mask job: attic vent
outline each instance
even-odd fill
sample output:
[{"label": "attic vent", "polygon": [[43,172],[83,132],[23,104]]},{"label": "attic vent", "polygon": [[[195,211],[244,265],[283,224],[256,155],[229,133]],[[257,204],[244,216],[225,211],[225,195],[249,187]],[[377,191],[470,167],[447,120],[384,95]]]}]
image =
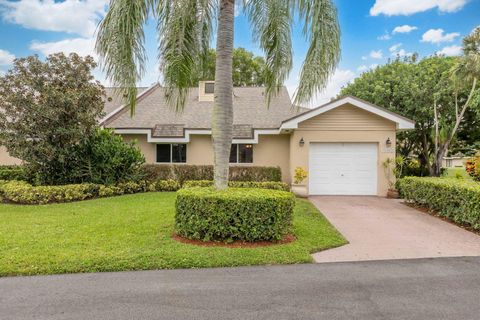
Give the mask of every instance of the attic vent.
[{"label": "attic vent", "polygon": [[207,94],[213,94],[214,92],[214,85],[216,85],[212,82],[208,82],[204,84],[206,85],[205,86],[204,93]]}]

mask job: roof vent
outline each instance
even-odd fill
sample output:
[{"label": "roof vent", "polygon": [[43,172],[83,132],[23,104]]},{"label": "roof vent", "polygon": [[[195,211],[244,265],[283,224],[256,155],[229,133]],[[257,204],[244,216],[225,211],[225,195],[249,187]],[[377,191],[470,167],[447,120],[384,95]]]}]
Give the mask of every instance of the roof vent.
[{"label": "roof vent", "polygon": [[199,101],[203,101],[212,102],[214,101],[214,88],[215,82],[213,81],[200,81],[199,84],[199,92],[198,97],[199,95]]}]

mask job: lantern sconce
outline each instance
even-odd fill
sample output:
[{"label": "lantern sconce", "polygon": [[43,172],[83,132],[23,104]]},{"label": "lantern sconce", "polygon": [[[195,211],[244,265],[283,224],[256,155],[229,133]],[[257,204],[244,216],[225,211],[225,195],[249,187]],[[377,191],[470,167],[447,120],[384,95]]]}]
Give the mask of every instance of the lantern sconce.
[{"label": "lantern sconce", "polygon": [[299,142],[299,146],[302,147],[304,146],[305,142],[303,138],[304,137],[302,137]]},{"label": "lantern sconce", "polygon": [[392,146],[392,143],[390,138],[387,138],[386,143],[386,147],[389,148]]}]

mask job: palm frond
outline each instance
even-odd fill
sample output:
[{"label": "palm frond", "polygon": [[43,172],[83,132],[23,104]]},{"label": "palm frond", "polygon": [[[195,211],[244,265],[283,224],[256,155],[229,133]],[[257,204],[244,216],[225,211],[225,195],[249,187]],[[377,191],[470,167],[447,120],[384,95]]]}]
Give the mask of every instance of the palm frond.
[{"label": "palm frond", "polygon": [[176,110],[182,110],[185,104],[191,80],[199,63],[204,60],[208,52],[216,9],[215,1],[211,0],[179,0],[175,1],[159,1],[156,9],[158,22],[157,23],[158,34],[160,35],[159,44],[159,54],[160,68],[163,74],[166,99]]},{"label": "palm frond", "polygon": [[266,96],[268,104],[270,104],[271,98],[276,95],[283,84],[292,68],[291,25],[293,22],[290,5],[290,1],[282,0],[252,0],[244,2],[245,10],[252,25],[254,40],[258,42],[265,54],[266,69],[265,74]]},{"label": "palm frond", "polygon": [[303,31],[309,43],[309,47],[302,68],[299,85],[295,93],[294,104],[299,105],[306,103],[319,91],[325,88],[329,78],[335,70],[340,58],[340,28],[338,23],[336,7],[331,0],[295,0],[295,7],[303,21],[304,25]]},{"label": "palm frond", "polygon": [[96,44],[96,51],[101,58],[100,63],[107,76],[124,96],[130,108],[132,116],[134,114],[137,92],[136,85],[143,75],[145,71],[145,65],[147,58],[144,46],[144,33],[143,28],[153,7],[154,0],[111,0],[108,12],[100,24]]}]

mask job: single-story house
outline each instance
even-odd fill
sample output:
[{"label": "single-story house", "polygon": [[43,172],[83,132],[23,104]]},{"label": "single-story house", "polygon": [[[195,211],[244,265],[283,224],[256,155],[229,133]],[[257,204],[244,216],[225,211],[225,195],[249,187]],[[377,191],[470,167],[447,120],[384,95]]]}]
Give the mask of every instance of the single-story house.
[{"label": "single-story house", "polygon": [[462,154],[456,154],[458,155],[448,156],[444,157],[442,163],[442,167],[445,168],[463,167],[464,168],[467,161],[471,159],[472,157],[465,156]]},{"label": "single-story house", "polygon": [[[388,188],[388,180],[382,163],[388,158],[395,158],[396,130],[414,129],[414,122],[397,114],[354,97],[346,96],[312,109],[294,107],[285,87],[281,88],[277,96],[271,100],[270,107],[266,105],[263,87],[237,87],[233,89],[234,117],[234,135],[230,158],[231,165],[277,166],[281,168],[283,181],[291,184],[296,166],[308,170],[308,177],[305,182],[310,195],[373,195],[386,196]],[[213,148],[211,138],[211,120],[214,95],[214,81],[201,81],[199,86],[190,90],[184,110],[176,113],[166,102],[163,88],[158,84],[139,90],[135,116],[131,117],[128,107],[124,105],[111,89],[107,90],[105,109],[106,115],[101,121],[102,126],[112,129],[127,141],[136,140],[148,163],[170,163],[204,165],[213,164]]]}]

